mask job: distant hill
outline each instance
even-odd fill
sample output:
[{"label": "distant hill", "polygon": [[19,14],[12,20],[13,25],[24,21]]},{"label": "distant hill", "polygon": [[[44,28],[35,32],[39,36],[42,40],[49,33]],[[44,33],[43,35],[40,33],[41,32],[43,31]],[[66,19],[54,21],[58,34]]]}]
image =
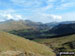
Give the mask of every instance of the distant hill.
[{"label": "distant hill", "polygon": [[66,23],[61,23],[56,26],[55,26],[51,29],[45,32],[47,34],[54,34],[54,36],[62,36],[66,35],[75,34],[75,23],[70,23],[64,22]]},{"label": "distant hill", "polygon": [[15,30],[17,30],[27,29],[32,30],[41,30],[46,28],[46,25],[45,25],[41,23],[35,22],[28,20],[17,20],[19,21],[13,20],[7,20],[3,22],[0,22],[0,30],[8,31]]},{"label": "distant hill", "polygon": [[75,24],[75,21],[65,21],[61,22],[54,22],[46,23],[47,26],[52,28],[61,24]]},{"label": "distant hill", "polygon": [[56,26],[61,22],[52,22],[44,24],[48,26],[46,27],[50,27],[48,28],[51,29],[55,26]]},{"label": "distant hill", "polygon": [[18,21],[10,20],[6,20],[8,21],[1,22],[0,25],[0,30],[8,31],[15,30],[26,29],[28,29],[33,28],[25,25],[24,26],[24,22],[22,21]]},{"label": "distant hill", "polygon": [[17,36],[4,32],[1,32],[0,30],[0,56],[6,55],[9,56],[13,56],[11,55],[18,56],[55,56],[55,55],[52,49],[48,48],[48,47],[41,44],[39,44],[35,42],[25,39],[21,37]]},{"label": "distant hill", "polygon": [[[45,23],[45,24],[40,22],[34,22],[29,20],[18,20],[17,22],[16,20],[12,20],[11,18],[10,20],[6,20],[6,21],[0,22],[0,30],[4,30],[4,31],[12,31],[12,30],[23,30],[23,29],[26,29],[26,30],[35,30],[35,31],[43,30],[44,31],[54,30],[54,28],[59,27],[60,25],[75,24],[75,21],[64,21],[64,22],[50,22],[50,23]],[[62,27],[62,26],[61,27]]]},{"label": "distant hill", "polygon": [[62,21],[64,22],[60,22],[60,24],[71,24],[75,23],[75,21]]}]

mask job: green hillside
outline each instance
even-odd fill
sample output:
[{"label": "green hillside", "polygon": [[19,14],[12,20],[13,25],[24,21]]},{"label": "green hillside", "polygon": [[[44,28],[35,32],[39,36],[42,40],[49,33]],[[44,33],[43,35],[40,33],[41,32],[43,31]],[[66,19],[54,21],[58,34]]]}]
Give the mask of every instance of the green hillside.
[{"label": "green hillside", "polygon": [[56,36],[56,38],[46,39],[36,39],[33,41],[36,41],[40,43],[44,44],[50,47],[51,48],[52,48],[56,51],[75,51],[75,34],[73,35],[72,35],[61,37],[57,38]]},{"label": "green hillside", "polygon": [[0,56],[4,56],[2,55],[8,56],[12,56],[12,54],[15,56],[55,56],[55,54],[52,49],[48,48],[48,47],[41,44],[39,44],[35,42],[25,39],[21,37],[17,36],[4,32],[0,32]]}]

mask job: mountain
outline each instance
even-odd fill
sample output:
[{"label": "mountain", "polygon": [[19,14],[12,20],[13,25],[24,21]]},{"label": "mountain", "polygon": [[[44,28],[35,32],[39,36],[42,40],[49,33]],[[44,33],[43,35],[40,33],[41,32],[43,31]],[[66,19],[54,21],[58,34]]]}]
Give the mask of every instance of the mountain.
[{"label": "mountain", "polygon": [[0,30],[8,31],[17,30],[27,29],[32,30],[42,30],[46,28],[46,25],[42,24],[44,23],[35,22],[28,20],[17,20],[19,21],[13,20],[5,20],[7,21],[0,22]]},{"label": "mountain", "polygon": [[42,30],[47,28],[47,25],[44,24],[40,22],[34,22],[29,20],[25,20],[25,25],[34,27],[35,28],[38,30]]},{"label": "mountain", "polygon": [[44,24],[47,25],[50,29],[54,27],[55,26],[56,26],[61,22],[52,22]]},{"label": "mountain", "polygon": [[54,54],[53,50],[42,44],[39,44],[35,42],[28,40],[18,36],[4,32],[0,31],[0,56],[13,56],[11,55],[16,56],[55,56],[55,52]]},{"label": "mountain", "polygon": [[51,34],[55,34],[53,35],[58,36],[62,35],[62,36],[66,35],[75,34],[75,23],[69,22],[68,24],[67,22],[63,23],[62,22],[60,23],[59,24],[55,26],[51,29],[45,32],[46,33]]},{"label": "mountain", "polygon": [[15,30],[26,29],[28,29],[33,28],[25,25],[24,26],[24,22],[22,21],[18,21],[10,20],[6,20],[8,21],[1,22],[0,25],[0,30],[8,31]]},{"label": "mountain", "polygon": [[34,41],[38,42],[42,44],[44,44],[53,49],[55,53],[56,52],[59,52],[64,51],[62,52],[67,51],[67,52],[70,51],[72,52],[75,51],[75,34],[72,35],[64,36],[62,36],[58,38],[59,37],[54,38],[46,39],[48,38],[42,39],[35,39]]},{"label": "mountain", "polygon": [[75,23],[75,21],[62,21],[64,22],[60,22],[60,24],[71,24]]}]

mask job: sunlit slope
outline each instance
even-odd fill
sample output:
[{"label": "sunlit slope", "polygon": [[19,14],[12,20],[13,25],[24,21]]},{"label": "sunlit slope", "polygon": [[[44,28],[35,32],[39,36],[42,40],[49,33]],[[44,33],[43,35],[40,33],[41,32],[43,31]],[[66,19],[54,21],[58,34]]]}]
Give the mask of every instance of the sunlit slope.
[{"label": "sunlit slope", "polygon": [[[40,43],[48,45],[48,46],[53,48],[54,49],[58,49],[58,48],[66,50],[73,51],[75,47],[75,33],[74,35],[70,35],[57,38],[56,36],[56,38],[46,39],[36,39],[35,41],[39,42]],[[70,43],[74,42],[74,45],[73,43],[74,48],[72,47],[71,49],[72,44]]]},{"label": "sunlit slope", "polygon": [[[21,37],[16,36],[8,33],[2,32],[0,32],[0,53],[3,52],[7,52],[12,51],[10,52],[14,51],[18,51],[23,52],[26,56],[30,56],[29,55],[31,56],[32,53],[34,56],[54,56],[56,55],[52,52],[53,50],[41,44],[39,44],[35,42],[25,39]],[[27,52],[27,55],[26,54]]]}]

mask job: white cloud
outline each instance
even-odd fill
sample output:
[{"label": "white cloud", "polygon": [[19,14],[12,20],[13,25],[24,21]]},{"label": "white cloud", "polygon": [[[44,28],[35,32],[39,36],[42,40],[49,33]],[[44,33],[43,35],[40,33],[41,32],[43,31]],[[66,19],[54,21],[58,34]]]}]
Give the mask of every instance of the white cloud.
[{"label": "white cloud", "polygon": [[51,15],[51,17],[55,20],[62,20],[62,16],[56,15]]},{"label": "white cloud", "polygon": [[5,14],[5,18],[7,16],[8,19],[12,19],[14,17],[10,14],[7,14],[6,16]]},{"label": "white cloud", "polygon": [[28,16],[29,20],[33,20],[34,21],[47,23],[48,22],[57,21],[61,21],[62,20],[62,16],[58,15],[51,14],[41,13],[36,13],[38,14],[34,14],[34,16],[29,16],[29,18]]},{"label": "white cloud", "polygon": [[0,10],[0,14],[6,14],[11,13],[15,13],[15,10],[13,9],[8,9],[4,10]]},{"label": "white cloud", "polygon": [[16,13],[15,10],[9,9],[7,10],[0,10],[0,21],[8,20],[11,19],[16,20],[20,20],[23,19],[21,20],[26,19],[23,15],[19,14]]},{"label": "white cloud", "polygon": [[57,20],[62,20],[62,16],[50,14],[44,14],[42,15],[50,19]]},{"label": "white cloud", "polygon": [[26,19],[21,16],[23,15],[15,14],[6,14],[1,17],[6,18],[3,20],[7,19],[7,20],[11,19],[16,20],[21,20]]},{"label": "white cloud", "polygon": [[[17,8],[17,6],[21,6],[21,9],[20,8],[19,9],[17,9],[18,12],[19,14],[16,13],[15,10],[12,9],[7,9],[7,10],[0,10],[0,14],[1,16],[0,17],[4,19],[11,19],[11,18],[16,20],[18,20],[18,19],[25,19],[28,18],[34,20],[34,21],[42,21],[42,22],[59,21],[62,20],[62,16],[59,15],[56,15],[52,13],[56,13],[57,14],[56,11],[58,11],[59,12],[59,10],[61,10],[62,9],[63,10],[63,9],[67,9],[67,8],[75,7],[75,2],[73,2],[73,0],[11,0],[15,6]],[[47,14],[47,11],[48,13],[51,12],[52,14]],[[21,12],[21,14],[19,12]],[[70,1],[72,1],[70,2]],[[23,12],[23,11],[25,11]],[[25,13],[25,12],[27,12]],[[22,13],[24,13],[22,14]],[[26,13],[28,13],[26,14]],[[28,17],[28,16],[30,16]],[[74,0],[75,1],[75,0]],[[44,2],[45,2],[45,3]],[[43,4],[44,3],[44,4]],[[43,5],[43,6],[42,5]],[[25,10],[26,9],[26,10]],[[57,9],[57,10],[56,9]],[[49,12],[48,11],[49,11]],[[60,13],[61,14],[61,13]],[[64,16],[65,17],[65,16]]]},{"label": "white cloud", "polygon": [[16,15],[16,18],[23,19],[21,15]]},{"label": "white cloud", "polygon": [[26,19],[22,17],[22,15],[15,14],[17,15],[13,15],[14,20],[21,20]]},{"label": "white cloud", "polygon": [[72,21],[70,20],[75,21],[75,12],[67,12],[69,13],[61,14],[63,18],[63,21]]},{"label": "white cloud", "polygon": [[18,5],[19,6],[30,8],[31,6],[31,8],[35,8],[39,7],[43,4],[42,0],[11,0],[13,3]]},{"label": "white cloud", "polygon": [[[66,9],[71,7],[75,5],[75,1],[73,0],[11,0],[13,3],[18,5],[19,6],[25,7],[25,9],[28,8],[26,9],[30,8],[28,9],[34,9],[44,11],[47,11],[49,9],[60,9],[58,10],[62,9],[62,10],[66,8]],[[46,6],[40,7],[45,4],[46,4]],[[45,2],[45,3],[44,4],[44,2]],[[37,8],[38,9],[36,9],[36,8]]]},{"label": "white cloud", "polygon": [[63,9],[61,10],[66,9],[67,9],[71,7],[74,7],[75,5],[75,3],[74,2],[71,2],[67,3],[63,3],[55,8],[58,9]]},{"label": "white cloud", "polygon": [[43,11],[45,11],[49,9],[49,10],[55,6],[52,4],[48,4],[48,5],[40,9]]}]

